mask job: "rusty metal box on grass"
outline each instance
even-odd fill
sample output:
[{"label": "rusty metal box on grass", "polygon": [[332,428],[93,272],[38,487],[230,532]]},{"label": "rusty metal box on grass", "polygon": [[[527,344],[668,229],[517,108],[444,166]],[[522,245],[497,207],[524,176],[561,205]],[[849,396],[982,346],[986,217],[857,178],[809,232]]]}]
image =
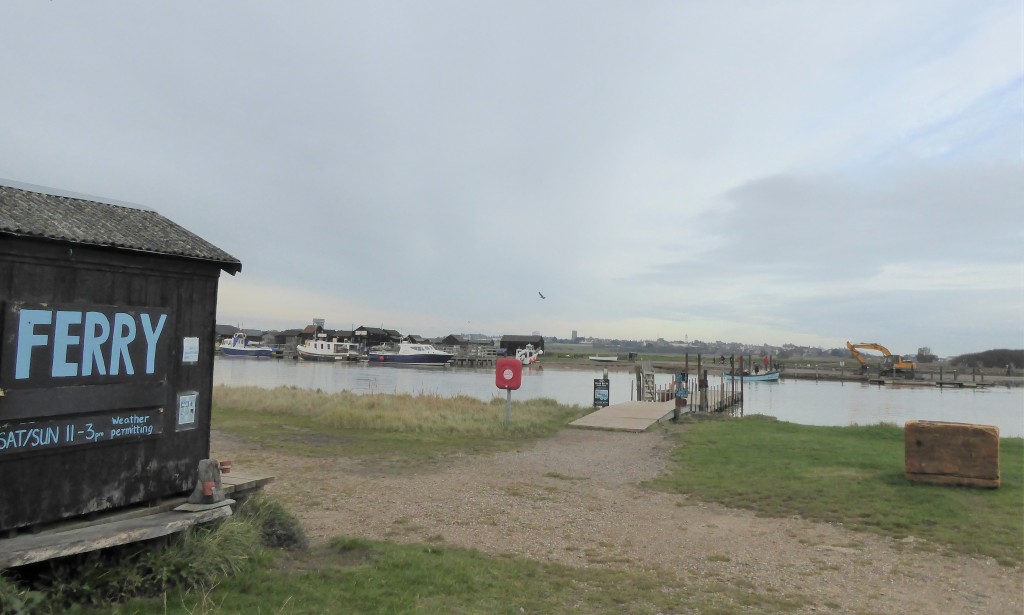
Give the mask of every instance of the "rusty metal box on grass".
[{"label": "rusty metal box on grass", "polygon": [[945,485],[955,485],[988,488],[997,488],[1000,484],[999,451],[999,430],[996,426],[934,421],[909,421],[904,426],[905,448],[905,475],[907,479],[916,482]]},{"label": "rusty metal box on grass", "polygon": [[0,185],[0,531],[9,531],[181,494],[193,488],[198,462],[209,455],[216,302],[220,271],[236,274],[242,267],[238,260],[155,212]]}]

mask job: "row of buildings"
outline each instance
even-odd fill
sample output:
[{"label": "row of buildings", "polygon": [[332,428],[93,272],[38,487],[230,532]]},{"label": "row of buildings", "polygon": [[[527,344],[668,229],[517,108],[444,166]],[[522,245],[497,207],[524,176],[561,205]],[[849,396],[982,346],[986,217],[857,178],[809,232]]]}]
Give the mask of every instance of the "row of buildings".
[{"label": "row of buildings", "polygon": [[327,330],[319,320],[301,329],[292,329],[281,331],[265,331],[253,329],[243,329],[230,325],[216,325],[217,339],[229,338],[239,331],[244,332],[248,340],[259,342],[275,347],[293,351],[295,347],[316,336],[323,334],[329,339],[358,343],[367,348],[383,344],[394,344],[404,341],[431,344],[436,346],[467,350],[478,348],[496,348],[500,354],[514,355],[516,351],[529,345],[542,351],[544,347],[544,338],[539,335],[505,335],[497,340],[489,337],[476,335],[466,336],[453,334],[437,338],[427,338],[417,335],[404,335],[397,330],[363,326],[350,330]]}]

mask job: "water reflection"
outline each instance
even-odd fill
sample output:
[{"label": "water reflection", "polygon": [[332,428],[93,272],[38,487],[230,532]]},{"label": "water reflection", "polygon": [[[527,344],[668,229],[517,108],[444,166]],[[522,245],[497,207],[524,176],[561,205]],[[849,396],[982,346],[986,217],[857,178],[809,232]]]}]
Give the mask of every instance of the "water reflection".
[{"label": "water reflection", "polygon": [[745,396],[745,414],[757,413],[775,416],[783,420],[807,425],[843,425],[887,422],[901,425],[910,420],[927,420],[978,423],[998,426],[1003,437],[1024,437],[1024,389],[1015,388],[949,389],[937,387],[882,386],[866,384],[789,380],[778,383],[749,383]]},{"label": "water reflection", "polygon": [[[944,389],[936,387],[885,387],[864,384],[784,380],[778,383],[753,382],[745,385],[744,413],[776,416],[781,420],[810,425],[841,425],[889,422],[901,425],[909,420],[937,420],[997,425],[1003,437],[1024,437],[1024,388]],[[496,388],[493,369],[402,367],[359,364],[339,364],[283,360],[226,359],[217,357],[214,370],[214,384],[267,386],[290,386],[334,392],[430,394],[444,396],[466,395],[483,400],[505,399],[505,392]],[[593,402],[593,380],[604,377],[602,368],[567,370],[535,366],[523,368],[523,386],[512,394],[513,400],[551,398],[563,403],[590,407]],[[610,376],[609,403],[616,404],[635,398],[632,373],[611,371]],[[670,386],[673,376],[659,373],[655,376],[657,386]]]}]

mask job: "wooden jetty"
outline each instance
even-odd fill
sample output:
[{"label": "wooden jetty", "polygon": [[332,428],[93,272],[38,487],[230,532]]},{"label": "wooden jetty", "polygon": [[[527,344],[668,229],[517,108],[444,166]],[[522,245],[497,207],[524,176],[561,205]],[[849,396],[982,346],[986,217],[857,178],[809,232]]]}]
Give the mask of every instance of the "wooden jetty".
[{"label": "wooden jetty", "polygon": [[[743,384],[735,382],[718,386],[710,386],[706,370],[701,370],[698,361],[698,371],[703,377],[692,377],[682,372],[678,375],[676,384],[661,389],[654,387],[654,374],[650,363],[645,362],[636,368],[636,388],[638,400],[606,406],[568,424],[572,427],[637,432],[644,431],[656,423],[676,419],[688,414],[723,412],[739,407],[742,413]],[[677,404],[677,392],[676,385],[680,385],[679,392],[686,391]]]},{"label": "wooden jetty", "polygon": [[936,381],[933,385],[945,388],[947,387],[952,388],[970,388],[975,389],[982,388],[987,388],[991,385],[988,383],[968,382],[962,381]]},{"label": "wooden jetty", "polygon": [[651,402],[635,401],[616,404],[601,408],[594,412],[569,423],[570,427],[619,431],[641,432],[658,422],[668,420],[674,416],[675,404],[674,400],[670,402]]},{"label": "wooden jetty", "polygon": [[[159,538],[184,531],[196,525],[227,518],[232,514],[231,500],[225,500],[229,504],[191,512],[182,512],[173,510],[186,502],[187,498],[182,496],[163,500],[147,505],[138,505],[56,523],[44,528],[34,527],[12,532],[0,540],[0,570],[73,555]],[[250,476],[229,473],[220,475],[224,495],[238,499],[252,494],[274,479],[270,476]]]},{"label": "wooden jetty", "polygon": [[470,346],[471,347],[453,347],[443,348],[444,352],[449,352],[453,354],[452,365],[460,367],[494,367],[498,358],[497,350],[492,347],[483,348]]}]

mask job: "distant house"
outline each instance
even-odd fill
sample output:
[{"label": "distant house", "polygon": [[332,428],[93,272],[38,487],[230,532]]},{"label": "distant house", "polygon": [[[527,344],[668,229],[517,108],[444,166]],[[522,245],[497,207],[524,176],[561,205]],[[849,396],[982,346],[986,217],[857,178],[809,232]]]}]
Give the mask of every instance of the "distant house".
[{"label": "distant house", "polygon": [[381,328],[360,326],[354,330],[353,335],[360,343],[369,346],[380,344],[399,342],[401,339],[401,334],[396,331],[386,330]]},{"label": "distant house", "polygon": [[539,335],[504,335],[501,339],[499,348],[508,356],[514,356],[516,351],[530,345],[539,350],[543,350],[544,346],[544,338]]},{"label": "distant house", "polygon": [[428,339],[418,335],[411,334],[405,337],[405,341],[407,341],[411,343],[415,343],[420,344],[429,343]]},{"label": "distant house", "polygon": [[318,325],[314,324],[310,324],[305,327],[301,332],[299,337],[303,341],[309,340],[315,338],[319,333],[323,332],[323,328]]},{"label": "distant house", "polygon": [[218,343],[223,338],[229,338],[233,336],[239,329],[232,325],[227,325],[217,324],[215,327],[215,333]]},{"label": "distant house", "polygon": [[453,334],[451,334],[441,340],[441,345],[448,346],[467,347],[470,342],[461,336]]},{"label": "distant house", "polygon": [[275,331],[265,332],[263,338],[264,343],[275,346],[280,346],[289,348],[293,348],[301,343],[303,331],[299,329],[291,329],[283,331]]},{"label": "distant house", "polygon": [[263,339],[264,332],[262,330],[254,329],[241,329],[250,343],[253,342],[261,343]]},{"label": "distant house", "polygon": [[324,328],[316,324],[312,324],[306,326],[302,331],[298,333],[299,342],[311,339],[322,334],[327,340],[348,341],[352,341],[355,332],[346,330],[332,330]]}]

